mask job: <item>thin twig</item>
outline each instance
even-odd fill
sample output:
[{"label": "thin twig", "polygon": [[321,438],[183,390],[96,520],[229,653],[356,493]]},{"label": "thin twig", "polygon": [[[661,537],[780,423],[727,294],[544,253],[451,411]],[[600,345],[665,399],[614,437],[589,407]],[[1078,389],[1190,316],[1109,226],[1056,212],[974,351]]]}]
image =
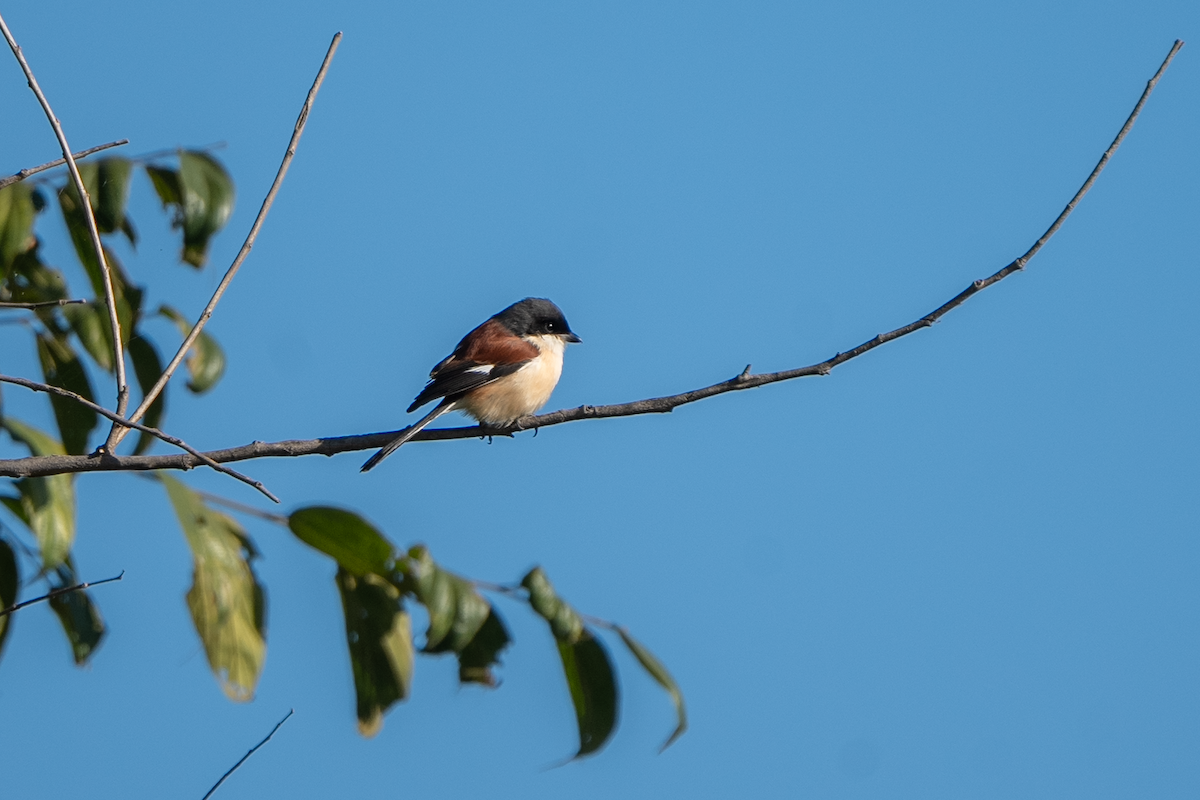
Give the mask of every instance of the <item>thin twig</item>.
[{"label": "thin twig", "polygon": [[22,50],[13,37],[1,15],[0,29],[27,78],[28,84],[40,103],[57,137],[66,163],[79,196],[92,244],[95,250],[101,272],[113,342],[114,361],[117,385],[117,400],[116,413],[123,416],[126,411],[128,396],[121,333],[110,267],[107,262],[88,194],[60,123],[49,104],[23,54]]},{"label": "thin twig", "polygon": [[[146,433],[186,451],[191,456],[199,459],[199,463],[230,476],[251,486],[276,503],[281,502],[262,483],[231,469],[225,467],[183,441],[160,430],[127,420],[78,394],[62,388],[22,378],[0,375],[0,383],[9,383],[37,391],[54,394],[68,398],[117,423]],[[103,461],[114,457],[109,453],[100,453],[83,457]]]},{"label": "thin twig", "polygon": [[[963,291],[933,311],[910,324],[879,335],[856,347],[815,364],[781,372],[753,374],[748,367],[728,380],[680,394],[612,405],[582,406],[524,418],[509,428],[478,426],[422,430],[413,441],[433,441],[511,435],[519,431],[583,420],[671,412],[674,408],[728,392],[744,390],[791,379],[829,374],[834,368],[884,344],[929,326],[972,296],[1024,267],[1061,225],[1094,182],[1131,127],[1156,84],[1184,42],[1176,41],[1118,134],[1078,192],[1055,221],[1025,254],[988,278],[975,281]],[[0,477],[40,476],[91,471],[124,470],[189,469],[199,465],[192,455],[171,455],[110,457],[99,461],[82,456],[55,456],[0,460]],[[260,458],[334,454],[380,448],[395,438],[399,430],[379,433],[268,443],[261,442],[204,453],[215,462],[223,463]]]},{"label": "thin twig", "polygon": [[224,781],[234,772],[261,747],[269,741],[278,730],[294,712],[292,708],[284,718],[280,720],[266,737],[253,747],[232,767],[220,778],[204,796],[201,800],[208,800]]},{"label": "thin twig", "polygon": [[[215,308],[251,250],[296,152],[297,147],[316,97],[342,37],[342,32],[337,32],[333,38],[295,124],[293,132],[281,164],[244,243],[197,321],[162,374],[129,418],[134,421],[139,421],[162,391],[213,314]],[[109,438],[113,446],[120,442],[126,432],[115,427]]]},{"label": "thin twig", "polygon": [[117,576],[97,581],[81,583],[70,587],[60,587],[42,596],[18,603],[0,611],[0,617],[4,617],[15,611],[34,604],[51,599],[59,595],[122,580],[125,573],[123,569],[122,572]]},{"label": "thin twig", "polygon": [[[216,494],[192,488],[191,490],[212,505],[222,506],[231,510],[287,527],[290,520],[287,516],[266,511],[257,508]],[[146,480],[157,483],[156,477],[138,475]]]},{"label": "thin twig", "polygon": [[90,303],[91,301],[83,299],[61,299],[57,300],[23,303],[25,302],[0,302],[0,309],[36,309],[38,308]]},{"label": "thin twig", "polygon": [[[478,589],[493,592],[524,603],[529,603],[529,591],[519,584],[515,586],[495,583],[482,580],[471,579],[470,583]],[[610,630],[619,631],[623,627],[616,623],[576,610],[579,617],[584,621]]]},{"label": "thin twig", "polygon": [[528,592],[521,586],[513,586],[485,581],[472,579],[471,582],[476,588],[493,592],[524,601],[528,601]]},{"label": "thin twig", "polygon": [[[34,167],[23,169],[13,175],[0,179],[0,189],[24,180],[36,174],[66,164],[66,158],[60,158]],[[97,152],[127,144],[129,139],[121,139],[84,150],[73,154],[73,158],[77,161]]]},{"label": "thin twig", "polygon": [[196,489],[191,490],[211,504],[224,507],[234,511],[287,527],[289,523],[289,516],[277,514],[259,509],[253,506],[235,501],[216,494]]},{"label": "thin twig", "polygon": [[[180,147],[166,148],[134,156],[130,160],[136,163],[141,163],[165,157],[178,155],[184,148]],[[227,148],[228,144],[224,140],[206,145],[186,148],[190,151],[198,151],[205,152]]]}]

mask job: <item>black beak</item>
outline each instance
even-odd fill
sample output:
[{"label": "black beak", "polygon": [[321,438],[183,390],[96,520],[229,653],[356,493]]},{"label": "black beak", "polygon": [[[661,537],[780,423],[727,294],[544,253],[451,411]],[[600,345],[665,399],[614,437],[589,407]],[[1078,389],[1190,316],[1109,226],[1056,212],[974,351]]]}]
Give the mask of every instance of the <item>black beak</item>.
[{"label": "black beak", "polygon": [[564,340],[569,343],[582,343],[582,339],[573,332],[569,332],[561,335]]}]

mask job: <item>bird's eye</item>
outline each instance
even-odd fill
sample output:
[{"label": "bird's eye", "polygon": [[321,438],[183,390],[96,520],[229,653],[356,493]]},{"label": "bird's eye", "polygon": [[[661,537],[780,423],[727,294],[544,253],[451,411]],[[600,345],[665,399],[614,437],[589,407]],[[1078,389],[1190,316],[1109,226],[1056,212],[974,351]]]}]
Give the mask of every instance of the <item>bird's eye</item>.
[{"label": "bird's eye", "polygon": [[553,331],[555,328],[555,323],[553,322],[547,322],[546,325],[546,329],[549,331]]}]

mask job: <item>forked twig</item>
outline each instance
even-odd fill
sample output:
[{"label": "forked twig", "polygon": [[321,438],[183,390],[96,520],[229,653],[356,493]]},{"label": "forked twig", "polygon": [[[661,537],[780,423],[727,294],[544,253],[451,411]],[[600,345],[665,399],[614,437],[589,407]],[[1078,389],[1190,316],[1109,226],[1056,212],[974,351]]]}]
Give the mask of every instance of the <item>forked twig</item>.
[{"label": "forked twig", "polygon": [[[134,422],[139,421],[162,391],[213,314],[215,308],[251,250],[294,156],[313,104],[342,37],[342,33],[338,31],[334,36],[300,113],[281,164],[244,243],[197,321],[161,375],[129,418]],[[115,426],[109,439],[113,447],[125,436],[126,432]]]},{"label": "forked twig", "polygon": [[44,111],[59,142],[65,162],[79,196],[91,241],[96,253],[101,273],[113,342],[114,364],[118,391],[116,411],[117,415],[125,415],[128,399],[128,393],[120,327],[110,267],[107,262],[88,194],[61,125],[48,102],[24,56],[22,50],[13,37],[1,15],[0,30],[26,76],[29,87],[33,91]]}]

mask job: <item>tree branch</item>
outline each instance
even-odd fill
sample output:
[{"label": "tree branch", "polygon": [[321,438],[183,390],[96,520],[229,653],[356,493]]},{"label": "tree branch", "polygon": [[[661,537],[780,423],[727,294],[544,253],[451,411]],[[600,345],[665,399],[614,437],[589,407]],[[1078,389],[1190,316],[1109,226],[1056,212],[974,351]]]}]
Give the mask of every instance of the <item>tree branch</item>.
[{"label": "tree branch", "polygon": [[88,304],[90,301],[82,299],[61,299],[57,300],[34,302],[0,302],[0,309],[35,309],[45,307],[51,307],[78,304]]},{"label": "tree branch", "polygon": [[[231,469],[223,466],[178,438],[167,434],[157,429],[127,420],[73,392],[62,388],[21,378],[0,375],[0,383],[8,383],[21,386],[36,391],[54,394],[68,398],[119,424],[144,432],[182,449],[198,460],[197,465],[203,464],[217,471],[230,476],[251,486],[276,503],[281,502],[262,483]],[[93,460],[98,459],[102,461],[113,457],[105,452],[80,457]]]},{"label": "tree branch", "polygon": [[221,784],[262,746],[267,743],[290,716],[294,713],[294,709],[291,709],[284,718],[280,720],[266,737],[253,747],[211,787],[202,800],[208,800]]},{"label": "tree branch", "polygon": [[[726,393],[803,377],[829,374],[834,368],[880,346],[931,325],[977,293],[1023,268],[1057,231],[1092,185],[1131,128],[1156,84],[1184,43],[1177,40],[1142,94],[1120,131],[1075,195],[1042,236],[1023,255],[989,277],[978,280],[928,314],[904,326],[881,334],[857,346],[816,364],[779,372],[752,374],[748,365],[740,374],[718,383],[679,394],[612,405],[582,406],[524,418],[508,429],[479,426],[422,430],[413,441],[436,441],[491,436],[511,436],[517,431],[557,425],[573,421],[669,412],[677,407]],[[155,456],[108,456],[101,460],[85,456],[42,456],[0,461],[0,477],[42,476],[66,473],[98,471],[138,471],[164,469],[189,469],[201,463],[192,455],[159,455]],[[307,455],[325,455],[379,448],[391,441],[400,431],[269,443],[257,442],[238,447],[206,452],[202,455],[219,463],[269,457],[293,457]]]},{"label": "tree branch", "polygon": [[91,241],[96,253],[101,272],[113,341],[114,361],[118,393],[116,412],[124,416],[128,401],[128,388],[126,380],[121,334],[110,267],[107,262],[88,194],[60,123],[49,104],[23,54],[22,50],[13,37],[1,15],[0,30],[26,76],[28,84],[40,103],[57,137],[73,182],[80,198]]},{"label": "tree branch", "polygon": [[[0,179],[0,189],[27,179],[33,175],[62,165],[66,163],[66,158],[60,158],[34,167],[23,169],[13,175]],[[97,152],[127,144],[129,139],[121,139],[84,150],[73,154],[73,158],[77,161]]]},{"label": "tree branch", "polygon": [[[294,156],[313,104],[342,37],[342,33],[338,32],[334,36],[296,122],[293,133],[276,176],[266,196],[244,243],[197,321],[162,374],[129,418],[135,422],[141,419],[154,401],[162,391],[213,314],[215,308],[251,250]],[[109,441],[111,451],[124,437],[127,432],[114,425]]]},{"label": "tree branch", "polygon": [[93,582],[86,582],[68,587],[61,587],[39,597],[17,603],[0,611],[0,617],[6,616],[22,608],[51,599],[59,595],[84,589],[108,583],[123,580],[124,570],[117,576]]}]

